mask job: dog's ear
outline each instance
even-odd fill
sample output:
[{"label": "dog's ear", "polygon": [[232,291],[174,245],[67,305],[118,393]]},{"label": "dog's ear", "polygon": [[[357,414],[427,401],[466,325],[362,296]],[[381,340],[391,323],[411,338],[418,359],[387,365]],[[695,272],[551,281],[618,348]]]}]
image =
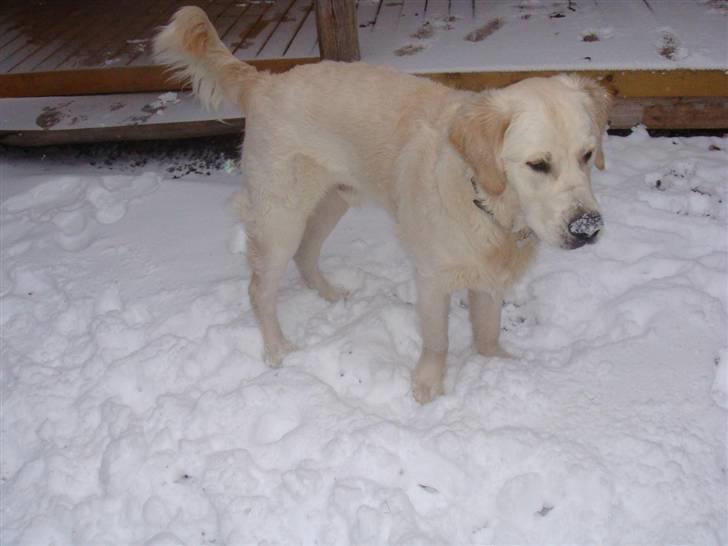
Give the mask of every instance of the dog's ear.
[{"label": "dog's ear", "polygon": [[479,97],[476,101],[460,108],[450,128],[449,139],[452,145],[474,171],[477,182],[491,195],[499,195],[505,190],[506,178],[504,167],[500,156],[502,148],[504,136],[510,122],[510,117],[501,112],[487,97]]},{"label": "dog's ear", "polygon": [[611,108],[613,100],[612,96],[606,88],[592,80],[587,78],[581,78],[579,83],[582,89],[586,92],[590,99],[591,105],[591,114],[596,133],[597,143],[595,158],[595,165],[599,170],[604,170],[605,166],[604,155],[602,145],[603,134],[607,126],[609,112]]}]

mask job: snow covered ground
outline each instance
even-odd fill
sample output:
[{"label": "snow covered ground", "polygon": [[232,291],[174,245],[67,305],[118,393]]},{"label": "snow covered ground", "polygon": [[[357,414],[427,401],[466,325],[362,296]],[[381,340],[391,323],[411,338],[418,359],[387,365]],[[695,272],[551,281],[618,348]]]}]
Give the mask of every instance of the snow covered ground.
[{"label": "snow covered ground", "polygon": [[371,207],[350,211],[324,249],[323,269],[338,283],[352,290],[350,300],[330,305],[305,288],[292,267],[286,276],[280,304],[284,330],[304,349],[291,355],[280,370],[267,369],[261,359],[261,340],[248,302],[244,236],[228,205],[240,181],[232,168],[173,180],[165,163],[104,170],[87,164],[5,159],[0,164],[2,262],[0,267],[1,391],[0,544],[480,544],[491,543],[728,544],[726,436],[728,411],[727,270],[728,138],[651,138],[639,127],[630,137],[610,137],[606,143],[608,170],[593,176],[608,228],[599,244],[569,252],[544,248],[535,266],[509,296],[504,309],[503,343],[518,359],[487,359],[473,354],[463,293],[453,297],[446,395],[423,408],[411,399],[409,377],[419,350],[411,266],[384,213]]}]

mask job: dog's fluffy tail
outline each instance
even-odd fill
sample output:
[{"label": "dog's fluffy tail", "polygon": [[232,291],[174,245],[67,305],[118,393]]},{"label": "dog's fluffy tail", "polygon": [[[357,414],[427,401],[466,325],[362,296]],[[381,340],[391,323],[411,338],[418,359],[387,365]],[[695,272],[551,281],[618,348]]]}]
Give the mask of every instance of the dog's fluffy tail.
[{"label": "dog's fluffy tail", "polygon": [[154,40],[154,55],[156,59],[173,70],[173,78],[181,82],[191,84],[193,91],[205,107],[216,109],[224,99],[237,106],[244,112],[249,94],[264,76],[252,66],[236,59],[222,42],[204,11],[194,6],[187,6],[178,10],[168,25],[162,28]]}]

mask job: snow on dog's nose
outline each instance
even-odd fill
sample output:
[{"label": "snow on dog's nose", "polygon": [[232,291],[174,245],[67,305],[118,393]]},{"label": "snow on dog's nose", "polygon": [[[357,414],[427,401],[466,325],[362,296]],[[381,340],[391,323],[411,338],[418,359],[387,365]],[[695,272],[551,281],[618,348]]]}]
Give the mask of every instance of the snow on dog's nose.
[{"label": "snow on dog's nose", "polygon": [[603,225],[603,221],[599,212],[593,211],[588,211],[579,214],[572,218],[568,225],[568,230],[572,238],[569,242],[569,247],[573,249],[583,246],[585,244],[592,244],[596,242],[597,236]]}]

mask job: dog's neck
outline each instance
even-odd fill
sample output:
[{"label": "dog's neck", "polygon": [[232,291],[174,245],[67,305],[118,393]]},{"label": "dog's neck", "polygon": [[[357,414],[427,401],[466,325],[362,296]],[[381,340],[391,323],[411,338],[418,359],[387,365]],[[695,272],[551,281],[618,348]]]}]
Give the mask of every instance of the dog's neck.
[{"label": "dog's neck", "polygon": [[494,208],[490,203],[491,199],[488,194],[482,191],[473,176],[470,180],[474,194],[473,204],[485,214],[489,217],[492,222],[499,228],[505,232],[516,234],[516,241],[523,241],[533,236],[532,230],[522,222],[517,222],[513,217],[506,222],[501,221],[496,215]]}]

